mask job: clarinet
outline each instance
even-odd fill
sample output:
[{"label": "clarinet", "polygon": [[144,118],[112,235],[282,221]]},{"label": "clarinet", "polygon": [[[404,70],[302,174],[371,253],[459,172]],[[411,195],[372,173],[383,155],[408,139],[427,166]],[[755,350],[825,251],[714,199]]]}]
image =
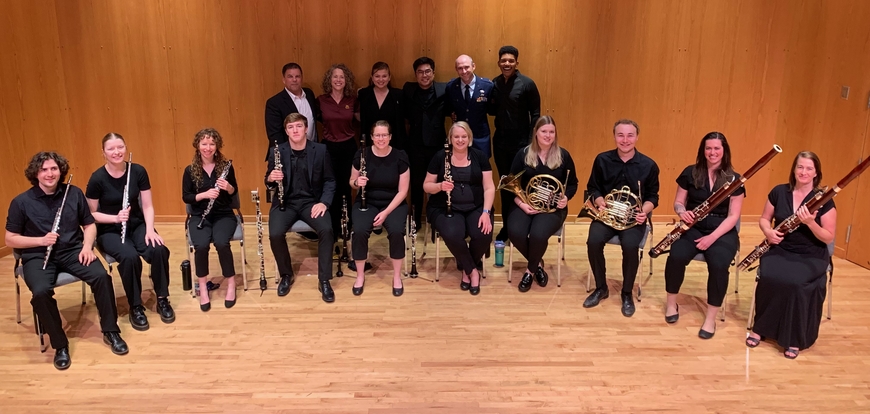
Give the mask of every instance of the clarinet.
[{"label": "clarinet", "polygon": [[342,199],[341,235],[342,241],[342,249],[337,262],[337,266],[336,277],[343,277],[342,264],[349,260],[347,248],[347,242],[349,237],[348,230],[348,216],[346,196],[343,194]]},{"label": "clarinet", "polygon": [[[445,150],[444,181],[452,183],[453,179],[451,172],[451,151],[450,147],[449,142],[445,142]],[[446,212],[445,217],[449,218],[453,217],[451,195],[453,191],[446,191],[447,198],[446,207]]]},{"label": "clarinet", "polygon": [[263,245],[263,230],[262,215],[260,205],[259,189],[258,189],[251,192],[252,198],[256,206],[256,222],[257,226],[258,248],[257,252],[260,263],[260,277],[259,284],[261,292],[261,296],[267,288],[267,283],[265,271],[265,259]]},{"label": "clarinet", "polygon": [[[360,176],[367,177],[367,173],[366,169],[365,160],[366,149],[365,134],[362,134],[361,143],[360,169],[359,172]],[[367,205],[365,195],[365,186],[361,186],[359,192],[360,190],[360,211],[367,211]]]},{"label": "clarinet", "polygon": [[[202,229],[206,217],[212,209],[214,205],[216,198],[212,198],[209,202],[206,209],[203,214],[200,222],[197,226],[198,229]],[[225,180],[228,175],[230,169],[232,164],[232,160],[229,160],[225,168],[222,172],[218,179],[223,179]],[[217,183],[213,188],[218,189]]]},{"label": "clarinet", "polygon": [[[129,205],[129,195],[130,177],[132,173],[132,151],[129,154],[129,159],[127,167],[127,175],[126,184],[124,188],[122,204],[122,210],[128,209]],[[127,228],[127,220],[121,224],[121,243],[124,244],[126,236]]]},{"label": "clarinet", "polygon": [[[273,151],[274,165],[273,171],[277,170],[283,172],[283,165],[281,161],[280,151],[276,139]],[[277,193],[279,201],[279,211],[285,211],[284,200],[284,183],[282,178],[282,182],[278,183],[277,189]]]},{"label": "clarinet", "polygon": [[417,237],[416,225],[413,217],[414,215],[414,208],[413,203],[409,211],[409,236],[411,240],[411,251],[412,255],[411,260],[411,268],[408,276],[412,278],[417,278],[419,275],[416,265],[416,235]]},{"label": "clarinet", "polygon": [[[60,207],[59,207],[54,220],[51,231],[52,233],[56,233],[59,229],[60,222],[62,213],[70,186],[71,186],[72,174],[70,174],[66,186]],[[52,250],[54,245],[49,245],[47,248],[42,269],[45,270]]]}]

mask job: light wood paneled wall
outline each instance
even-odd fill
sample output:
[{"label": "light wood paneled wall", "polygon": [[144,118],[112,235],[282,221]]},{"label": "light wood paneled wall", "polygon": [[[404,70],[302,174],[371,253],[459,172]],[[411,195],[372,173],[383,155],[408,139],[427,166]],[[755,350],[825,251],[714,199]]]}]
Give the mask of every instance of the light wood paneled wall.
[{"label": "light wood paneled wall", "polygon": [[[305,84],[319,94],[323,73],[330,64],[344,62],[355,72],[358,86],[366,86],[372,63],[381,59],[391,64],[394,87],[413,79],[411,61],[425,54],[437,61],[436,79],[444,82],[456,76],[452,62],[461,53],[473,56],[480,76],[497,76],[497,49],[511,43],[520,49],[520,70],[536,81],[542,94],[542,113],[552,114],[558,123],[560,143],[574,155],[582,187],[595,154],[613,147],[611,127],[616,118],[632,118],[641,125],[639,149],[656,160],[662,170],[659,217],[670,216],[677,172],[693,161],[700,136],[717,129],[730,139],[736,170],[743,171],[777,141],[786,151],[750,182],[745,215],[758,215],[769,187],[787,177],[792,155],[799,149],[816,149],[832,168],[825,170],[828,179],[845,173],[848,163],[835,161],[860,154],[867,115],[860,103],[870,86],[866,73],[868,26],[859,23],[870,17],[870,5],[847,1],[605,0],[528,2],[511,0],[329,1],[150,1],[41,1],[0,3],[0,120],[0,148],[7,162],[0,164],[0,206],[28,187],[21,175],[29,157],[38,150],[56,149],[71,158],[78,185],[84,187],[91,172],[103,163],[98,140],[110,130],[125,135],[137,161],[149,168],[158,214],[166,219],[183,215],[179,177],[192,156],[192,135],[203,127],[215,127],[225,136],[225,153],[235,161],[242,193],[261,185],[266,147],[263,113],[264,100],[281,89],[280,66],[292,60],[304,66]],[[839,85],[851,82],[854,99],[839,101]],[[853,188],[838,198],[841,208],[855,201]],[[583,201],[578,196],[569,206],[576,213]],[[252,214],[252,207],[243,202],[243,211]],[[854,64],[858,55],[865,65]]]}]

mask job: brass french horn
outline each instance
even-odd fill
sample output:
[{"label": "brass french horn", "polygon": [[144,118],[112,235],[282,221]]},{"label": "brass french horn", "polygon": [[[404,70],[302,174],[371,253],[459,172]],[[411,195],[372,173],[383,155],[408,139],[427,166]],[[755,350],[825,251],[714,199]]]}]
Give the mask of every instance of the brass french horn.
[{"label": "brass french horn", "polygon": [[603,209],[598,209],[591,196],[585,201],[584,206],[577,217],[585,217],[600,221],[610,227],[616,230],[624,230],[633,227],[637,224],[636,217],[641,208],[642,203],[638,195],[633,194],[628,186],[624,186],[618,190],[614,189],[608,194],[603,197],[606,205]]},{"label": "brass french horn", "polygon": [[[535,176],[530,179],[524,190],[521,187],[519,179],[525,171],[522,171],[515,175],[507,175],[500,178],[498,190],[506,189],[519,197],[521,201],[529,205],[538,212],[547,213],[553,212],[557,210],[556,206],[563,197],[565,190],[565,186],[557,179],[553,176],[548,174],[540,174]],[[566,176],[570,174],[570,170],[568,170]]]}]

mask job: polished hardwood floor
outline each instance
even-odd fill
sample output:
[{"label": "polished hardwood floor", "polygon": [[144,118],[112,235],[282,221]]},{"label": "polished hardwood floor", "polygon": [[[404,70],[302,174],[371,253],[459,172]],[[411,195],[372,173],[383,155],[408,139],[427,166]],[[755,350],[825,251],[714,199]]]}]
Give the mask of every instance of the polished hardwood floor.
[{"label": "polished hardwood floor", "polygon": [[[515,256],[513,285],[506,281],[507,270],[489,267],[479,297],[459,290],[459,277],[452,259],[443,258],[440,283],[428,282],[435,274],[434,248],[430,244],[417,264],[422,278],[405,280],[405,296],[393,298],[385,235],[373,236],[371,258],[376,270],[369,274],[362,297],[351,295],[352,277],[335,278],[336,303],[324,304],[316,290],[315,244],[289,234],[298,279],[287,297],[278,298],[274,289],[274,264],[266,242],[268,289],[262,297],[257,287],[256,226],[246,226],[249,291],[240,293],[234,309],[223,308],[224,286],[212,294],[213,310],[201,313],[197,301],[183,290],[178,266],[187,256],[181,223],[159,225],[172,251],[172,301],[178,321],[166,326],[154,312],[155,299],[151,290],[144,292],[151,328],[146,333],[132,330],[119,277],[114,273],[122,333],[132,350],[125,356],[116,356],[103,344],[92,296],[82,307],[78,284],[59,288],[56,295],[71,343],[72,367],[64,372],[52,367],[53,350],[40,354],[29,307],[29,291],[22,285],[23,322],[16,325],[12,256],[0,258],[0,275],[7,281],[0,291],[0,412],[19,413],[117,412],[216,413],[545,413],[679,411],[684,412],[870,412],[870,330],[867,323],[870,271],[835,258],[833,318],[822,322],[819,342],[792,362],[771,342],[750,350],[743,344],[755,274],[740,273],[739,294],[728,294],[724,323],[719,322],[714,339],[704,341],[697,337],[705,305],[706,268],[700,263],[691,265],[680,299],[681,317],[675,326],[664,323],[664,257],[657,259],[634,318],[621,316],[618,293],[589,310],[582,308],[588,264],[585,251],[587,224],[568,224],[561,288],[556,286],[556,238],[548,249],[550,285],[521,294],[516,287],[523,263]],[[618,247],[607,247],[611,294],[621,287]],[[742,240],[745,251],[762,239],[756,226],[744,226]],[[212,253],[212,269],[218,269],[216,255]],[[237,272],[242,270],[236,243]],[[665,226],[657,226],[659,239]]]}]

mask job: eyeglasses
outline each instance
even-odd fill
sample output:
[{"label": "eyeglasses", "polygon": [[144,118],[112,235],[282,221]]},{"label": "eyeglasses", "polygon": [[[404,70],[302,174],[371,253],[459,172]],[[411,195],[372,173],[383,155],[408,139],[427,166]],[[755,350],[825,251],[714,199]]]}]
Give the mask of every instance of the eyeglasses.
[{"label": "eyeglasses", "polygon": [[384,138],[388,138],[392,135],[388,134],[373,134],[373,138],[378,138],[382,139]]},{"label": "eyeglasses", "polygon": [[416,74],[421,75],[430,75],[434,73],[435,72],[431,69],[427,69],[425,70],[420,70],[416,71]]}]

